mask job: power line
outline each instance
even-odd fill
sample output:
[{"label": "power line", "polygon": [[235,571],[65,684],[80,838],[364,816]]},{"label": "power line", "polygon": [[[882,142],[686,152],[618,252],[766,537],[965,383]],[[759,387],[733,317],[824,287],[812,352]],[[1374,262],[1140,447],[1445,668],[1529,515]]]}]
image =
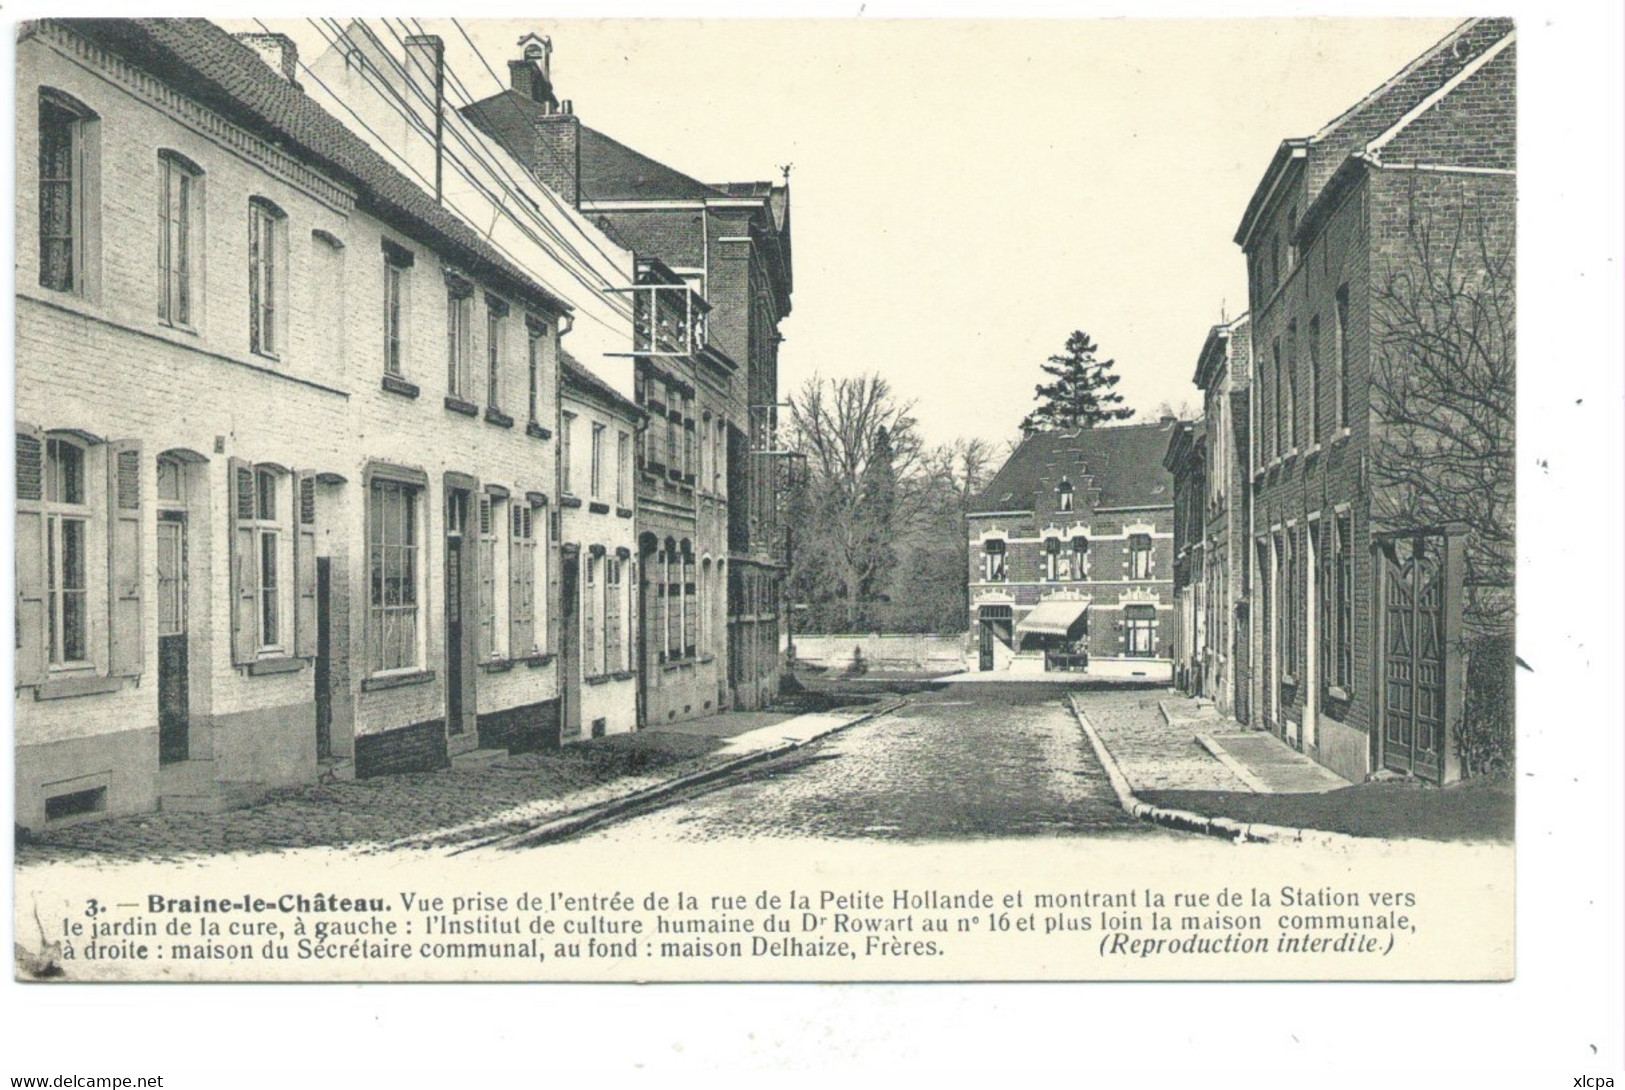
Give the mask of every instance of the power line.
[{"label": "power line", "polygon": [[[556,254],[521,221],[473,175],[469,167],[453,153],[443,149],[459,174],[489,201],[498,214],[506,217],[529,239],[559,262],[561,268],[596,298],[603,298],[597,287],[589,283]],[[382,147],[389,148],[427,188],[431,185],[427,178],[386,141],[373,128],[306,65],[301,64],[330,97],[339,102]],[[409,125],[427,138],[422,121],[402,102],[391,101],[397,97],[392,88],[378,86],[362,66],[359,71],[363,79],[379,96],[385,104],[406,120]],[[489,243],[521,269],[527,265],[503,245],[490,238]],[[586,316],[617,335],[626,331],[609,323],[590,310],[581,310]],[[533,270],[527,270],[534,279],[556,294],[560,294],[559,289]],[[617,306],[618,300],[605,299],[606,304],[620,317],[630,320],[630,313]],[[315,20],[309,20],[328,43],[335,46],[339,43]],[[392,56],[389,62],[399,68]],[[466,145],[460,134],[454,134]]]}]

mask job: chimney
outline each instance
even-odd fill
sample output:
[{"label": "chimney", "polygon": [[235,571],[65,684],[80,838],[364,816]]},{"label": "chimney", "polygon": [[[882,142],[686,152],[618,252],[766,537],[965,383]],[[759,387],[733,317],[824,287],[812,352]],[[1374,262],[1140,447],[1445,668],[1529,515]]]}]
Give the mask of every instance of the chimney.
[{"label": "chimney", "polygon": [[571,109],[567,99],[562,111],[534,119],[536,145],[531,164],[538,181],[552,189],[573,206],[579,209],[581,196],[579,190],[580,168],[580,122]]},{"label": "chimney", "polygon": [[550,76],[550,62],[552,47],[550,38],[528,33],[517,40],[522,52],[521,59],[508,61],[511,90],[531,101],[542,104],[549,114],[558,107]]},{"label": "chimney", "polygon": [[233,36],[255,51],[266,64],[291,84],[297,87],[298,50],[293,40],[284,33],[240,33]]},{"label": "chimney", "polygon": [[427,100],[433,103],[434,163],[434,180],[436,201],[443,201],[444,127],[445,74],[443,40],[437,35],[410,35],[404,41],[407,80],[418,85],[423,92],[422,98],[408,97],[409,107],[415,110],[417,102]]}]

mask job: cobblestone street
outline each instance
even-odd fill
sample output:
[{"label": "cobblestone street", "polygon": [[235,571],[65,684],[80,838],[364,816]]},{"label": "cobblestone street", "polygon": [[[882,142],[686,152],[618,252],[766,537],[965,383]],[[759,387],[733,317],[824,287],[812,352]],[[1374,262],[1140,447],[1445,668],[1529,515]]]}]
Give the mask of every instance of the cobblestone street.
[{"label": "cobblestone street", "polygon": [[1171,836],[1125,815],[1064,700],[1065,688],[1046,685],[962,685],[916,694],[902,710],[860,724],[780,760],[724,788],[602,830],[593,836],[641,841],[782,837],[869,838],[907,840],[1072,835]]}]

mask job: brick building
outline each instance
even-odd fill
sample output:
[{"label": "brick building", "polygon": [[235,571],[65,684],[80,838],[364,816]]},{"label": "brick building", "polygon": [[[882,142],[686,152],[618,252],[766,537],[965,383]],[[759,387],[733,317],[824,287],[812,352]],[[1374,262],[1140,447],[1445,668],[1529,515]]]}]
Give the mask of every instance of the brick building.
[{"label": "brick building", "polygon": [[1159,423],[1032,433],[1025,438],[973,504],[968,518],[970,626],[976,640],[977,669],[1015,672],[1077,671],[1090,676],[1170,681],[1174,622],[1173,479],[1161,462],[1177,423],[1170,416]]},{"label": "brick building", "polygon": [[[614,240],[684,280],[709,308],[693,342],[690,365],[679,366],[680,357],[638,349],[637,396],[655,424],[675,429],[714,459],[709,474],[666,463],[650,447],[639,477],[639,499],[667,508],[679,523],[692,509],[695,529],[690,555],[704,572],[706,555],[713,558],[715,596],[726,611],[726,655],[720,672],[723,628],[708,631],[707,651],[684,633],[676,660],[654,663],[663,672],[646,693],[651,718],[700,715],[719,707],[758,708],[776,694],[783,665],[778,649],[787,547],[780,517],[782,460],[776,448],[779,325],[791,311],[791,234],[787,186],[765,182],[708,185],[633,150],[583,124],[570,105],[521,61],[510,61],[511,87],[465,108],[463,114]],[[651,532],[643,547],[676,545],[678,567],[685,566],[681,536]],[[704,577],[695,581],[698,618],[712,615]],[[669,566],[673,560],[646,553],[645,569]],[[674,581],[686,594],[687,578]],[[651,286],[644,272],[638,287]]]},{"label": "brick building", "polygon": [[204,20],[107,20],[29,23],[19,34],[17,132],[17,822],[26,827],[165,806],[215,808],[275,785],[443,766],[471,750],[558,741],[556,535],[547,532],[556,487],[557,337],[568,308],[322,110],[295,85],[291,43],[273,38],[247,46]]},{"label": "brick building", "polygon": [[1190,436],[1175,432],[1165,462],[1175,478],[1176,514],[1175,527],[1175,595],[1182,602],[1175,660],[1184,666],[1183,687],[1190,694],[1212,699],[1220,711],[1247,723],[1247,549],[1241,544],[1245,541],[1250,490],[1248,466],[1247,397],[1250,356],[1249,320],[1245,316],[1209,329],[1192,381],[1203,393],[1203,417]]},{"label": "brick building", "polygon": [[[1514,31],[1509,19],[1471,19],[1312,137],[1284,141],[1252,197],[1236,235],[1248,265],[1254,380],[1251,384],[1253,597],[1251,705],[1258,723],[1350,780],[1383,769],[1444,782],[1460,776],[1466,669],[1463,637],[1510,597],[1510,563],[1496,572],[1491,550],[1511,534],[1510,324],[1510,268],[1515,190]],[[1475,302],[1486,322],[1474,332],[1493,359],[1424,346],[1449,330],[1405,329],[1406,321],[1432,322],[1439,314],[1424,295],[1432,290]],[[1478,432],[1491,433],[1498,453],[1451,467],[1442,457]],[[1428,475],[1445,481],[1465,505],[1430,503]],[[1472,510],[1489,512],[1475,524],[1462,520]]]},{"label": "brick building", "polygon": [[1206,647],[1208,640],[1205,594],[1205,507],[1208,467],[1208,445],[1204,422],[1181,422],[1174,427],[1162,462],[1173,478],[1174,523],[1172,664],[1174,685],[1192,695],[1203,695],[1205,688]]}]

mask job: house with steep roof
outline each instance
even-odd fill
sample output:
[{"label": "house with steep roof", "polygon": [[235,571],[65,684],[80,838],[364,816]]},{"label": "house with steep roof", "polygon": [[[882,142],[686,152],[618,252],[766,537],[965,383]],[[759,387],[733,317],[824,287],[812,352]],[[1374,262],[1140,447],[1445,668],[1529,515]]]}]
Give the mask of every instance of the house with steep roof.
[{"label": "house with steep roof", "polygon": [[645,603],[676,585],[686,595],[687,579],[668,582],[654,575],[690,556],[698,566],[696,619],[722,611],[721,626],[655,646],[646,691],[649,721],[665,721],[763,705],[776,695],[783,666],[780,644],[790,537],[781,515],[786,454],[778,448],[778,350],[793,291],[789,185],[767,182],[705,184],[584,124],[569,100],[558,97],[551,77],[551,45],[534,38],[521,42],[521,55],[509,61],[509,87],[463,108],[460,113],[610,237],[637,254],[641,266],[633,293],[647,317],[661,314],[663,301],[683,302],[685,288],[701,305],[703,319],[690,322],[679,348],[640,342],[632,354],[636,400],[651,416],[651,437],[639,450],[637,475],[640,509],[661,512],[639,545]]},{"label": "house with steep roof", "polygon": [[1153,682],[1171,680],[1174,622],[1173,478],[1162,461],[1178,422],[1170,416],[1157,423],[1036,432],[1026,436],[977,499],[968,514],[970,630],[974,633],[976,670],[1022,673],[1071,672],[1090,677]]},{"label": "house with steep roof", "polygon": [[22,26],[17,47],[16,505],[18,594],[15,724],[18,825],[38,828],[157,808],[220,810],[282,785],[446,767],[559,740],[557,534],[549,532],[557,494],[558,336],[573,308],[410,180],[303,92],[293,42],[272,34],[243,42],[203,19],[44,20]]},{"label": "house with steep roof", "polygon": [[[1255,189],[1235,234],[1249,271],[1252,378],[1249,389],[1251,586],[1247,706],[1259,724],[1351,781],[1382,771],[1444,783],[1470,772],[1476,757],[1463,726],[1485,711],[1464,705],[1464,680],[1474,668],[1511,675],[1512,271],[1515,189],[1515,29],[1509,19],[1471,19],[1312,136],[1284,140]],[[1501,627],[1473,658],[1467,635]],[[1471,330],[1447,324],[1470,312]]]}]

